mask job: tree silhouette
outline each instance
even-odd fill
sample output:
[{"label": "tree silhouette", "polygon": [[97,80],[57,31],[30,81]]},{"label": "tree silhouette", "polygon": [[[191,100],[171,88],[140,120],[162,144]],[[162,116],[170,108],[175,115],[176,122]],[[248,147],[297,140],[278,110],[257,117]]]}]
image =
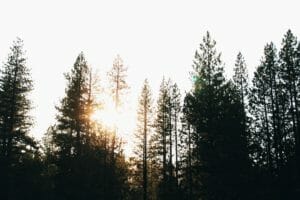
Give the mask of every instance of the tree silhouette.
[{"label": "tree silhouette", "polygon": [[[80,53],[76,60],[70,73],[65,74],[67,81],[66,96],[62,99],[61,104],[57,109],[58,110],[57,121],[57,125],[50,129],[50,143],[54,143],[54,150],[50,151],[49,156],[54,156],[53,163],[57,168],[54,174],[55,180],[54,196],[58,199],[81,199],[86,198],[93,199],[97,198],[104,199],[116,199],[125,198],[127,189],[127,167],[120,144],[115,144],[119,139],[111,137],[112,133],[96,122],[92,121],[91,116],[93,110],[93,106],[97,105],[93,98],[93,83],[91,72],[84,57],[83,53]],[[112,152],[110,150],[113,146],[116,150]]]},{"label": "tree silhouette", "polygon": [[[32,193],[36,192],[37,186],[34,182],[38,182],[39,165],[38,161],[39,157],[38,150],[38,145],[31,136],[28,135],[33,121],[29,113],[31,109],[31,102],[28,97],[33,88],[32,80],[30,75],[30,71],[26,64],[25,54],[23,48],[23,41],[19,38],[17,38],[10,49],[7,61],[1,71],[0,84],[0,164],[0,176],[1,182],[0,186],[2,193],[0,198],[7,199],[17,199],[21,197],[21,194],[25,198],[30,198],[34,195]],[[30,171],[30,168],[37,171]],[[31,176],[31,181],[27,179]]]},{"label": "tree silhouette", "polygon": [[[149,161],[148,155],[149,139],[148,139],[151,132],[153,122],[152,114],[152,100],[151,93],[147,79],[144,82],[138,104],[137,117],[138,115],[137,122],[137,132],[136,130],[137,146],[135,152],[137,159],[137,168],[138,172],[136,176],[142,177],[142,181],[138,181],[143,188],[143,200],[149,199],[148,194],[149,189],[148,188],[148,168],[152,168],[148,164],[152,165]],[[142,170],[141,168],[142,165]]]},{"label": "tree silhouette", "polygon": [[196,188],[202,188],[197,191],[193,190],[193,194],[194,198],[213,199],[230,199],[241,198],[241,193],[244,188],[243,182],[241,178],[247,165],[246,139],[242,133],[242,124],[241,120],[243,111],[241,103],[238,97],[238,93],[231,82],[226,83],[223,73],[223,69],[220,57],[215,48],[216,42],[213,40],[208,32],[200,45],[199,51],[196,51],[194,63],[194,71],[192,74],[194,78],[194,87],[190,94],[186,97],[189,102],[186,105],[185,111],[190,124],[195,128],[192,133],[192,137],[195,142],[195,146],[193,150],[195,174],[192,182]]},{"label": "tree silhouette", "polygon": [[[0,71],[0,199],[59,199],[147,199],[151,200],[184,199],[229,199],[298,199],[300,188],[300,117],[299,112],[300,90],[300,44],[293,32],[288,30],[282,40],[281,48],[278,52],[273,42],[266,44],[263,55],[258,66],[255,70],[251,86],[248,82],[247,68],[243,54],[238,53],[233,70],[232,79],[226,80],[223,62],[210,33],[206,33],[194,56],[191,75],[192,87],[182,99],[178,85],[169,79],[163,78],[159,89],[155,109],[152,105],[153,99],[147,79],[143,83],[141,93],[138,100],[136,129],[135,134],[136,143],[134,155],[125,155],[122,139],[117,133],[117,121],[113,131],[92,116],[102,112],[103,106],[98,100],[104,95],[100,89],[99,78],[88,65],[83,53],[79,54],[69,72],[65,74],[66,84],[65,94],[57,107],[56,122],[48,127],[40,143],[30,136],[33,119],[30,115],[32,104],[29,96],[33,88],[33,82],[27,64],[22,40],[18,38],[14,41],[7,59]],[[119,116],[121,105],[127,106],[122,97],[128,86],[126,79],[127,71],[119,54],[113,62],[113,66],[107,77],[110,81],[110,89],[115,107],[114,110]]]}]

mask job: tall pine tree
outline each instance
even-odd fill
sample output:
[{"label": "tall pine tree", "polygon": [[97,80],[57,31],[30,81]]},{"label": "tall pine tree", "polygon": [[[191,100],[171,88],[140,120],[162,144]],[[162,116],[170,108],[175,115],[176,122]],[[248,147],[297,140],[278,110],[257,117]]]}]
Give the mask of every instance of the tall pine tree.
[{"label": "tall pine tree", "polygon": [[2,193],[0,198],[7,199],[15,199],[22,196],[25,198],[32,198],[34,192],[38,196],[35,190],[34,181],[37,182],[36,176],[40,173],[36,167],[38,160],[38,156],[37,152],[38,148],[37,144],[29,134],[31,126],[33,121],[29,113],[31,109],[31,102],[28,97],[33,88],[33,85],[29,68],[27,67],[25,55],[23,48],[23,41],[18,37],[10,49],[7,61],[1,70],[0,85],[0,164],[0,177],[1,181],[0,186]]},{"label": "tall pine tree", "polygon": [[288,111],[286,116],[289,122],[287,123],[291,125],[289,132],[292,135],[283,136],[289,139],[290,137],[294,138],[294,153],[296,160],[295,172],[295,176],[297,180],[297,187],[298,195],[300,190],[300,126],[299,128],[300,122],[299,107],[300,93],[299,89],[300,79],[299,56],[299,45],[297,39],[291,31],[292,30],[288,30],[283,39],[281,48],[279,54],[280,73],[279,76],[282,82],[286,95],[288,99]]},{"label": "tall pine tree", "polygon": [[247,164],[246,140],[243,134],[241,121],[243,110],[237,91],[231,82],[226,83],[223,73],[223,68],[220,57],[215,48],[216,43],[207,31],[206,37],[204,37],[199,49],[195,55],[193,76],[194,88],[189,95],[189,108],[184,109],[190,113],[186,113],[188,121],[193,127],[192,137],[195,142],[195,147],[193,151],[195,174],[193,184],[202,189],[194,192],[194,198],[212,199],[228,199],[241,198],[243,190],[242,177]]},{"label": "tall pine tree", "polygon": [[244,112],[243,123],[244,129],[245,135],[246,133],[247,119],[246,115],[247,103],[247,98],[249,93],[248,82],[248,74],[246,66],[245,60],[241,52],[239,52],[237,56],[235,65],[234,69],[233,82],[239,94],[241,103],[242,103]]},{"label": "tall pine tree", "polygon": [[152,97],[151,93],[147,79],[145,79],[143,87],[139,98],[137,116],[138,114],[137,123],[137,129],[136,133],[137,143],[137,147],[135,152],[137,159],[137,171],[140,172],[135,175],[143,178],[139,185],[143,187],[143,200],[149,199],[148,190],[149,192],[148,185],[148,169],[151,168],[147,165],[151,164],[148,157],[149,138],[153,124],[152,120]]}]

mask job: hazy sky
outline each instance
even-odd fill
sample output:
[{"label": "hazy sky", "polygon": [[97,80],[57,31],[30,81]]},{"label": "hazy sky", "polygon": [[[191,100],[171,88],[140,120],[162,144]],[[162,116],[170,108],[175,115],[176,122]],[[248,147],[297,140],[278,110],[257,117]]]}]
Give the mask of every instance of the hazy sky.
[{"label": "hazy sky", "polygon": [[194,53],[208,29],[217,43],[217,48],[222,54],[222,58],[226,66],[226,71],[230,74],[237,53],[241,50],[246,60],[251,73],[258,64],[263,52],[263,47],[267,42],[274,41],[278,49],[283,35],[290,27],[295,35],[300,36],[300,20],[299,4],[295,1],[275,1],[251,0],[247,1],[237,0],[217,1],[207,0],[203,1],[173,0],[144,1],[140,0],[134,1],[123,0],[117,1],[87,1],[52,1],[33,0],[27,1],[0,1],[0,63],[6,61],[8,50],[16,36],[23,38],[28,59],[28,65],[31,69],[35,87],[32,98],[35,108],[33,112],[36,124],[33,130],[35,136],[40,138],[50,124],[54,121],[55,107],[64,94],[65,84],[63,73],[70,70],[78,54],[83,51],[90,65],[99,70],[102,79],[106,79],[106,73],[112,65],[113,58],[119,53],[128,67],[128,82],[131,88],[127,100],[130,111],[128,115],[129,122],[133,127],[135,116],[134,110],[143,80],[148,78],[154,94],[157,93],[163,75],[171,78],[178,83],[182,91],[189,89],[190,84],[189,77]]}]

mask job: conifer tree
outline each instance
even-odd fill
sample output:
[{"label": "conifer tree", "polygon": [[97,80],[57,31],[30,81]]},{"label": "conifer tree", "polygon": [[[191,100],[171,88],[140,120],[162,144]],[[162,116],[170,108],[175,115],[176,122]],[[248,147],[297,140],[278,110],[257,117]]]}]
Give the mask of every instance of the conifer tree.
[{"label": "conifer tree", "polygon": [[[169,156],[169,162],[168,159],[168,155],[170,156],[170,149],[167,148],[170,143],[170,139],[171,126],[170,97],[170,91],[169,89],[170,85],[170,81],[165,81],[164,77],[160,86],[159,97],[158,97],[156,113],[154,124],[155,128],[155,134],[151,137],[155,138],[156,146],[155,154],[157,159],[160,164],[161,173],[162,177],[160,178],[159,193],[158,191],[159,198],[166,199],[167,193],[167,184],[170,173],[170,169],[171,163],[169,163],[171,158]],[[169,154],[168,151],[169,150]]]},{"label": "conifer tree", "polygon": [[136,137],[138,141],[137,146],[135,153],[138,159],[138,166],[137,170],[140,170],[139,167],[142,166],[141,173],[136,174],[139,176],[143,177],[142,181],[140,184],[143,188],[143,199],[145,200],[149,198],[148,191],[148,177],[149,177],[148,173],[148,169],[150,168],[149,164],[152,165],[149,161],[148,155],[149,139],[148,139],[151,132],[151,129],[153,124],[151,114],[152,116],[152,100],[151,93],[147,79],[146,79],[143,86],[140,97],[139,96],[138,111],[137,126]]},{"label": "conifer tree", "polygon": [[236,90],[237,90],[240,102],[242,105],[242,114],[241,112],[242,118],[243,136],[248,140],[250,140],[249,129],[250,118],[247,116],[248,108],[248,98],[249,92],[248,75],[246,63],[244,58],[241,52],[239,52],[237,56],[234,68],[233,81]]},{"label": "conifer tree", "polygon": [[[117,56],[113,62],[113,66],[109,72],[108,71],[108,76],[110,81],[111,93],[115,106],[115,111],[118,115],[120,110],[119,110],[122,103],[121,98],[124,93],[129,87],[126,81],[127,73],[127,69],[124,65],[122,58],[118,54]],[[113,143],[111,147],[111,156],[113,156],[116,148],[116,141],[117,127],[115,126],[114,128],[113,139],[112,141]],[[115,160],[112,157],[111,160]]]},{"label": "conifer tree", "polygon": [[34,146],[34,142],[32,138],[28,136],[29,131],[32,124],[32,119],[29,114],[31,107],[31,102],[28,98],[29,93],[32,91],[33,87],[29,69],[26,65],[26,60],[23,48],[23,41],[19,38],[17,38],[10,50],[12,50],[8,56],[8,59],[4,66],[3,70],[1,70],[0,87],[0,101],[1,105],[0,112],[0,133],[1,157],[10,160],[14,157],[18,155],[23,151],[27,152],[29,150],[25,147],[28,145],[32,147]]},{"label": "conifer tree", "polygon": [[[297,84],[297,70],[295,62],[296,54],[296,39],[289,30],[283,41],[283,45],[278,58],[276,49],[273,43],[267,44],[264,49],[264,54],[258,67],[255,72],[249,98],[249,111],[251,118],[251,136],[249,140],[250,156],[255,167],[258,171],[258,178],[260,182],[264,182],[264,190],[260,191],[261,195],[270,198],[282,198],[281,193],[277,193],[274,189],[275,185],[279,186],[283,190],[291,190],[285,186],[293,179],[290,174],[286,174],[286,170],[292,171],[293,168],[291,164],[295,154],[295,135],[297,131],[297,104],[293,94],[297,93],[297,89],[293,88],[293,84]],[[263,179],[261,174],[264,174]]]},{"label": "conifer tree", "polygon": [[[80,53],[77,58],[70,72],[65,74],[65,77],[67,81],[67,86],[65,90],[66,96],[61,100],[60,105],[56,107],[58,113],[56,117],[57,121],[56,129],[52,131],[53,141],[57,150],[54,152],[56,156],[55,162],[59,169],[56,176],[57,184],[57,193],[59,197],[68,198],[75,198],[76,194],[71,192],[76,187],[80,187],[79,179],[84,173],[83,169],[79,170],[80,160],[84,154],[84,144],[86,144],[87,138],[87,124],[88,110],[87,106],[88,94],[88,66],[83,53]],[[68,184],[72,179],[75,187],[70,187]]]},{"label": "conifer tree", "polygon": [[247,164],[247,153],[245,148],[246,142],[241,130],[242,107],[236,91],[231,82],[226,83],[223,73],[223,68],[220,57],[215,48],[216,43],[207,31],[206,37],[204,37],[199,49],[195,54],[193,78],[194,84],[194,88],[189,95],[189,101],[188,107],[184,109],[190,112],[186,114],[189,122],[195,129],[192,133],[192,137],[195,142],[195,146],[193,150],[195,174],[193,184],[202,189],[199,191],[194,191],[194,197],[203,199],[218,198],[228,199],[237,198],[243,190],[240,177],[242,176],[242,172]]},{"label": "conifer tree", "polygon": [[33,88],[32,78],[31,80],[30,70],[27,66],[25,54],[23,47],[23,41],[19,38],[17,38],[10,49],[7,61],[1,70],[0,81],[0,164],[0,186],[2,193],[0,198],[7,199],[16,199],[22,196],[24,198],[32,198],[35,192],[37,197],[39,192],[34,190],[39,187],[34,183],[39,181],[38,176],[40,172],[38,167],[39,161],[38,144],[29,134],[33,121],[29,113],[32,107],[29,95]]},{"label": "conifer tree", "polygon": [[60,144],[61,149],[61,153],[66,156],[80,156],[83,144],[85,139],[87,118],[89,114],[86,106],[88,95],[88,66],[83,53],[80,53],[76,60],[72,69],[70,73],[64,74],[68,82],[68,85],[66,89],[66,96],[61,101],[61,106],[57,107],[58,112],[57,119],[58,123],[57,126],[61,133],[57,136],[57,140]]},{"label": "conifer tree", "polygon": [[121,55],[117,55],[113,62],[113,66],[111,70],[108,73],[108,75],[110,80],[111,88],[111,93],[115,104],[115,108],[118,109],[122,102],[121,101],[121,97],[124,93],[125,90],[129,88],[127,83],[126,81],[127,73],[127,69],[124,65],[122,58],[119,56]]},{"label": "conifer tree", "polygon": [[[288,102],[289,108],[288,117],[292,126],[292,130],[293,136],[295,140],[295,153],[297,165],[297,168],[300,169],[300,131],[299,126],[300,122],[299,109],[299,91],[300,77],[299,58],[297,58],[297,53],[299,56],[298,49],[298,44],[297,39],[289,29],[282,40],[282,45],[281,49],[279,53],[280,63],[280,77],[284,86],[289,103]],[[298,170],[299,179],[300,181],[300,170]]]},{"label": "conifer tree", "polygon": [[[50,129],[51,141],[54,145],[54,149],[50,157],[55,157],[50,165],[54,165],[57,169],[54,175],[55,184],[54,195],[57,199],[121,199],[125,198],[128,188],[127,182],[128,168],[122,149],[122,145],[118,143],[118,139],[111,137],[112,133],[102,127],[104,126],[91,119],[94,108],[99,108],[94,96],[95,85],[93,76],[82,52],[77,58],[70,73],[65,74],[67,81],[66,95],[61,101],[61,105],[57,107],[58,112],[57,117],[57,124]],[[112,147],[115,151],[111,152]]]},{"label": "conifer tree", "polygon": [[233,82],[238,92],[239,92],[240,98],[241,103],[242,103],[245,114],[243,115],[245,115],[244,119],[243,124],[245,127],[245,132],[246,130],[246,115],[247,103],[246,105],[247,97],[249,92],[248,83],[248,75],[245,60],[240,51],[237,56],[235,65],[234,69]]},{"label": "conifer tree", "polygon": [[160,88],[159,94],[159,98],[157,104],[157,113],[155,121],[155,127],[157,135],[159,135],[160,145],[161,145],[160,149],[158,149],[159,156],[162,156],[162,175],[164,180],[166,178],[167,170],[167,136],[169,128],[169,124],[170,124],[168,116],[168,105],[169,99],[167,87],[167,82],[163,78]]}]

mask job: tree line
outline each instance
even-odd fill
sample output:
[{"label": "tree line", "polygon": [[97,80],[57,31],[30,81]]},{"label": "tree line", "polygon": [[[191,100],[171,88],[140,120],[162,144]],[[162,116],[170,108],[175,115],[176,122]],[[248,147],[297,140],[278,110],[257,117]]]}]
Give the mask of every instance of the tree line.
[{"label": "tree line", "polygon": [[[24,53],[22,39],[17,39],[12,45],[7,60],[1,69],[0,85],[0,177],[1,199],[169,199],[205,199],[209,200],[254,199],[296,199],[300,194],[300,80],[300,43],[289,29],[284,35],[278,52],[273,42],[266,44],[259,64],[256,68],[250,83],[245,59],[240,51],[237,55],[231,78],[225,78],[224,64],[216,47],[216,42],[207,31],[195,53],[189,78],[193,84],[192,88],[183,94],[175,82],[165,77],[162,79],[157,100],[153,99],[149,82],[145,78],[138,101],[136,128],[134,132],[135,141],[134,154],[125,156],[122,138],[118,138],[117,127],[111,130],[106,128],[103,124],[91,118],[92,113],[103,105],[96,99],[101,92],[97,76],[88,65],[83,53],[79,54],[72,68],[65,76],[67,83],[64,96],[57,107],[56,122],[50,126],[44,135],[42,142],[37,141],[29,134],[33,121],[29,113],[32,107],[28,94],[33,90],[33,83]],[[117,56],[108,75],[111,85],[111,94],[117,111],[122,105],[122,98],[128,86],[126,80],[126,68],[121,57]]]}]

